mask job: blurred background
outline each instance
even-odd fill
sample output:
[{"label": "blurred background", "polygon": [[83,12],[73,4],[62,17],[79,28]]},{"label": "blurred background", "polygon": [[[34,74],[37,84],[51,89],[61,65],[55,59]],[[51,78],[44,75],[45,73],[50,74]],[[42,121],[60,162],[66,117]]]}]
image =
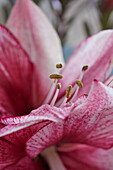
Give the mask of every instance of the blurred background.
[{"label": "blurred background", "polygon": [[[82,41],[87,38],[87,37],[96,33],[100,31],[100,30],[111,29],[113,28],[113,0],[33,0],[36,4],[40,6],[53,25],[57,32],[61,40],[63,48],[65,60],[67,60],[67,59],[73,51],[80,43]],[[12,8],[16,0],[0,0],[0,23],[4,25],[5,25],[6,22]]]}]

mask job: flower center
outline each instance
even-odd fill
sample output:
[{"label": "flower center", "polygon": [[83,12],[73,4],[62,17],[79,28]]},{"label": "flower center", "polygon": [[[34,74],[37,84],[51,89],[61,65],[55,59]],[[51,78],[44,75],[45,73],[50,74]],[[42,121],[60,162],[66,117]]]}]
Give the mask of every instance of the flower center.
[{"label": "flower center", "polygon": [[[84,72],[88,69],[88,65],[84,65],[81,70],[81,72],[79,80],[77,80],[75,81],[75,85],[73,87],[73,91],[72,90],[72,85],[70,85],[67,87],[66,94],[64,98],[60,104],[60,107],[63,107],[67,102],[70,97],[71,97],[71,100],[69,101],[73,102],[76,98],[79,91],[79,89],[83,87],[82,78],[83,80]],[[54,80],[53,84],[52,85],[48,95],[44,102],[44,104],[46,103],[50,103],[50,105],[55,105],[56,102],[58,97],[59,91],[61,87],[61,84],[56,82],[58,81],[58,80],[63,78],[63,76],[61,73],[60,75],[58,70],[58,73],[55,73],[50,75],[49,78]],[[62,69],[62,64],[56,64],[56,68],[58,69]],[[71,96],[71,95],[72,91],[73,93],[73,96]]]}]

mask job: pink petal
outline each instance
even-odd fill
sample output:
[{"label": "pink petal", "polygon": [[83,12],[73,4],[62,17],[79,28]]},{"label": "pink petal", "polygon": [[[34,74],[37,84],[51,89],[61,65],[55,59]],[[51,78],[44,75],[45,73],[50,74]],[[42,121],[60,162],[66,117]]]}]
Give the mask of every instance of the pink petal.
[{"label": "pink petal", "polygon": [[5,118],[1,119],[1,121],[4,125],[5,124],[9,125],[2,128],[1,128],[0,132],[0,136],[8,136],[6,138],[17,145],[18,145],[19,142],[19,146],[21,143],[22,145],[23,146],[27,140],[41,129],[49,124],[53,122],[63,122],[61,121],[67,118],[67,117],[70,113],[70,107],[63,108],[59,108],[52,106],[47,105],[43,105],[43,106],[33,111],[28,115],[24,116],[16,117]]},{"label": "pink petal", "polygon": [[[104,148],[110,148],[113,144],[113,125],[112,121],[113,117],[113,89],[95,80],[93,88],[88,97],[83,103],[78,99],[80,101],[76,101],[75,106],[73,106],[72,112],[68,117],[67,119],[61,122],[48,124],[48,125],[44,127],[28,140],[26,146],[27,153],[32,157],[34,157],[40,153],[43,150],[48,147],[57,143],[57,144],[62,141],[71,141],[77,143],[82,143],[96,146]],[[85,98],[81,98],[83,102],[83,100]]]},{"label": "pink petal", "polygon": [[94,86],[92,90],[90,95],[87,99],[86,102],[76,107],[72,115],[71,114],[66,123],[67,127],[68,126],[67,130],[69,134],[73,135],[72,139],[69,140],[77,143],[87,143],[87,144],[95,146],[104,148],[108,148],[112,147],[113,143],[113,89],[109,87],[106,86],[100,82],[96,81],[94,81]]},{"label": "pink petal", "polygon": [[22,149],[18,147],[17,147],[9,142],[3,139],[0,139],[0,169],[2,169],[9,165],[10,165],[16,162],[21,158],[23,157],[25,153],[24,153],[23,149]]},{"label": "pink petal", "polygon": [[20,147],[24,147],[27,140],[28,140],[41,129],[46,126],[51,122],[48,121],[43,121],[38,123],[34,122],[26,123],[27,124],[23,123],[25,124],[10,125],[5,127],[0,130],[0,136],[4,136],[5,139],[16,145]]},{"label": "pink petal", "polygon": [[[13,9],[7,23],[7,26],[13,33],[21,43],[22,45],[29,55],[31,60],[35,64],[37,72],[38,81],[37,83],[39,91],[34,91],[34,100],[38,100],[39,96],[40,97],[40,105],[43,99],[44,101],[44,95],[46,95],[50,87],[51,83],[49,79],[49,75],[54,72],[56,71],[56,63],[63,63],[62,51],[61,48],[60,41],[55,31],[42,12],[32,1],[28,0],[18,0]],[[43,94],[41,96],[39,95],[39,92]]]},{"label": "pink petal", "polygon": [[21,47],[19,43],[7,29],[0,25],[0,110],[1,114],[4,113],[3,115],[4,117],[7,112],[9,117],[10,113],[13,115],[22,114],[28,113],[31,109],[32,105],[32,77],[34,72],[33,71],[33,66],[31,62],[29,61],[28,56]]},{"label": "pink petal", "polygon": [[5,170],[29,170],[27,169],[32,170],[44,170],[39,161],[36,162],[32,160],[28,157],[27,156],[23,158],[17,162],[13,165],[6,167]]},{"label": "pink petal", "polygon": [[[66,124],[66,127],[65,124],[68,120],[70,115],[70,114],[67,115],[69,116],[65,119],[59,122],[59,121],[55,123],[53,122],[52,124],[52,122],[45,126],[41,129],[28,140],[26,146],[26,150],[28,154],[32,157],[34,157],[40,153],[42,151],[48,147],[55,144],[59,142],[63,139],[68,137],[71,135],[67,132],[71,132],[68,129],[70,125]],[[76,107],[84,101],[85,98],[86,100],[86,96],[80,96],[82,97],[78,99],[78,100],[74,106],[75,107]],[[66,112],[67,110],[67,112],[71,110],[73,106],[70,103],[69,107],[63,108],[65,111]]]},{"label": "pink petal", "polygon": [[36,157],[36,155],[37,155],[42,151],[50,146],[51,146],[57,143],[62,140],[63,136],[64,129],[63,125],[64,126],[62,122],[60,123],[51,123],[46,126],[39,131],[27,141],[26,146],[26,151],[28,155],[32,158]]},{"label": "pink petal", "polygon": [[95,79],[103,81],[104,79],[105,81],[107,71],[110,66],[111,62],[111,59],[113,55],[113,31],[111,30],[106,30],[108,31],[103,31],[95,35],[94,35],[87,39],[79,45],[79,46],[75,51],[68,61],[62,73],[64,77],[61,81],[62,85],[61,92],[62,96],[68,85],[71,84],[73,85],[75,82],[75,80],[79,78],[81,73],[81,70],[84,65],[88,65],[89,67],[89,68],[85,73],[83,79],[83,84],[84,86],[81,90],[80,88],[79,96],[82,94],[88,94],[90,88],[93,80]]},{"label": "pink petal", "polygon": [[74,150],[69,152],[65,152],[59,153],[62,160],[67,169],[72,170],[104,170],[112,170],[113,168],[113,149],[107,150],[100,149],[92,147],[85,145],[76,145],[75,143],[75,148]]},{"label": "pink petal", "polygon": [[36,123],[36,121],[39,122],[37,121],[47,120],[57,122],[61,120],[62,120],[66,119],[69,114],[70,114],[70,108],[58,108],[54,106],[51,106],[47,104],[43,105],[37,109],[34,110],[28,115],[23,116],[11,117],[1,119],[1,123],[8,125],[11,124],[18,124],[27,123],[35,121]]}]

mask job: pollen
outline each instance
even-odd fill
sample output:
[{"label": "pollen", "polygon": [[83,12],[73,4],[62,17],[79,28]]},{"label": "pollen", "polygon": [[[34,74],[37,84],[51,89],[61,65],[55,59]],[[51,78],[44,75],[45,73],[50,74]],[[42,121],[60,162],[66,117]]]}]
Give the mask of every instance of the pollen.
[{"label": "pollen", "polygon": [[82,70],[83,72],[87,70],[88,69],[88,65],[84,65],[82,68]]},{"label": "pollen", "polygon": [[80,87],[78,88],[82,88],[83,87],[83,83],[79,80],[76,80],[76,84]]},{"label": "pollen", "polygon": [[57,89],[60,89],[61,87],[61,83],[57,83],[56,87],[57,85]]},{"label": "pollen", "polygon": [[58,69],[63,67],[64,66],[60,63],[61,64],[56,64],[56,68],[58,68]]},{"label": "pollen", "polygon": [[48,77],[51,79],[62,79],[63,77],[63,75],[59,74],[54,73],[56,74],[52,74]]},{"label": "pollen", "polygon": [[72,90],[72,86],[70,85],[69,85],[66,91],[66,98],[70,98]]}]

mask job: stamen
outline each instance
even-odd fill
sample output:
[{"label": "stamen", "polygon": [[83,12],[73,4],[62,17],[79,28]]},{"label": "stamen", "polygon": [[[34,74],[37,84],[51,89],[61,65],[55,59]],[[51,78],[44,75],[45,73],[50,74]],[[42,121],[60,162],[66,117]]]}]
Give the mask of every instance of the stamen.
[{"label": "stamen", "polygon": [[85,99],[84,102],[76,107],[73,111],[74,112],[84,104],[89,98],[91,94],[94,87],[94,82],[93,82],[91,87],[87,98],[86,97],[86,101]]},{"label": "stamen", "polygon": [[83,83],[79,80],[76,80],[77,89],[76,90],[71,100],[72,101],[74,101],[78,93],[80,87],[81,89],[83,87]]},{"label": "stamen", "polygon": [[54,73],[56,74],[52,74],[48,77],[51,79],[62,79],[63,77],[63,75],[59,74]]},{"label": "stamen", "polygon": [[66,91],[66,95],[61,105],[60,106],[60,107],[64,106],[69,98],[70,98],[72,90],[72,86],[70,85],[69,85]]},{"label": "stamen", "polygon": [[54,105],[57,99],[59,92],[60,87],[61,89],[61,83],[59,83],[56,85],[57,89],[56,92],[50,104],[50,105]]},{"label": "stamen", "polygon": [[[85,65],[82,67],[82,71],[79,80],[76,81],[74,87],[73,87],[73,93],[75,94],[73,96],[72,98],[71,101],[75,100],[76,96],[77,96],[78,92],[79,91],[79,88],[82,88],[83,87],[83,85],[81,81],[82,81],[84,75],[84,73],[88,69],[88,65]],[[77,87],[77,84],[79,87]],[[81,83],[80,82],[81,82]]]},{"label": "stamen", "polygon": [[66,97],[67,99],[70,98],[72,90],[72,87],[73,86],[69,85],[66,91]]},{"label": "stamen", "polygon": [[51,74],[49,77],[50,79],[54,79],[54,82],[51,87],[46,98],[43,103],[46,104],[46,103],[50,103],[51,100],[55,90],[58,79],[62,79],[63,77],[63,75],[59,74],[60,70],[63,66],[62,64],[56,64],[56,68],[58,68],[58,73]]},{"label": "stamen", "polygon": [[63,67],[63,65],[61,64],[56,64],[56,68],[58,68],[58,69]]},{"label": "stamen", "polygon": [[46,98],[43,103],[44,104],[45,104],[49,103],[53,95],[54,91],[56,87],[57,79],[56,82],[53,83]]},{"label": "stamen", "polygon": [[83,87],[83,83],[79,80],[76,80],[76,84],[80,87],[78,88],[82,88]]}]

